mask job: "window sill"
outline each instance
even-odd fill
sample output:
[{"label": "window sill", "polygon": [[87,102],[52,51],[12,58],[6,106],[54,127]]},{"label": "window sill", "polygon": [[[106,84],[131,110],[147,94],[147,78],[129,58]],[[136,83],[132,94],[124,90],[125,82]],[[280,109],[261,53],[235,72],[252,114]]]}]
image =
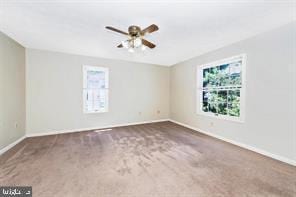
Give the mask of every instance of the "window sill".
[{"label": "window sill", "polygon": [[202,116],[211,117],[209,118],[214,118],[222,120],[234,122],[239,123],[244,123],[244,121],[242,117],[238,118],[226,116],[220,115],[216,115],[211,113],[199,112],[198,111],[197,115]]},{"label": "window sill", "polygon": [[97,111],[85,112],[85,111],[82,113],[87,114],[97,114],[106,113],[109,111]]}]

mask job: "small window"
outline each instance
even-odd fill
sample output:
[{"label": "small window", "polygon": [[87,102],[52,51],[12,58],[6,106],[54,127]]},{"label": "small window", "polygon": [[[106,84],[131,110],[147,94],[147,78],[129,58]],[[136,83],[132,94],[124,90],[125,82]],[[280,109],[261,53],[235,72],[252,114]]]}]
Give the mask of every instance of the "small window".
[{"label": "small window", "polygon": [[107,112],[108,110],[108,94],[109,86],[108,84],[109,72],[108,68],[91,66],[83,66],[83,109],[84,113],[94,113]]},{"label": "small window", "polygon": [[241,55],[235,57],[229,58],[219,61],[203,65],[198,67],[197,80],[198,78],[198,102],[199,106],[197,110],[199,114],[207,115],[221,118],[225,119],[242,121],[244,113],[244,105],[243,107],[244,99],[244,75],[245,55]]}]

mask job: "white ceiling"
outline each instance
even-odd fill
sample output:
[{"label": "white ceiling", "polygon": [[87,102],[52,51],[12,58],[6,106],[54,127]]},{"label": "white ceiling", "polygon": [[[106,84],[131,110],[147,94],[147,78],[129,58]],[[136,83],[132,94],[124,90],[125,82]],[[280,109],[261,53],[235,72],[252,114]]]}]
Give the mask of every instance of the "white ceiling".
[{"label": "white ceiling", "polygon": [[[153,0],[147,1],[120,1],[68,0],[0,0],[0,30],[14,39],[27,48],[32,48],[63,52],[83,55],[150,63],[168,66],[229,44],[249,37],[295,20],[295,0],[219,0],[179,1],[157,1]],[[160,28],[158,32],[150,34],[146,38],[157,45],[155,49],[132,54],[123,49],[115,48],[123,40],[126,36],[104,29],[107,25],[126,30],[129,25],[135,24],[144,28],[153,23],[157,24]]]}]

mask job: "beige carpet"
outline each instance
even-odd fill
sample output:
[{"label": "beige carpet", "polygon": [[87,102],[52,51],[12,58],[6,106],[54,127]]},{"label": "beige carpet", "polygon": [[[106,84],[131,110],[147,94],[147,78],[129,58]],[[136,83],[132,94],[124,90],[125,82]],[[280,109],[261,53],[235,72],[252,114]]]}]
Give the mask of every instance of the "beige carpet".
[{"label": "beige carpet", "polygon": [[296,168],[294,167],[204,135],[169,122],[115,128],[110,131],[95,132],[91,131],[42,137],[28,138],[0,157],[0,186],[19,185],[33,186],[33,196],[38,197],[151,197],[193,197],[221,196],[229,197],[260,196],[272,197],[277,196],[296,197]]}]

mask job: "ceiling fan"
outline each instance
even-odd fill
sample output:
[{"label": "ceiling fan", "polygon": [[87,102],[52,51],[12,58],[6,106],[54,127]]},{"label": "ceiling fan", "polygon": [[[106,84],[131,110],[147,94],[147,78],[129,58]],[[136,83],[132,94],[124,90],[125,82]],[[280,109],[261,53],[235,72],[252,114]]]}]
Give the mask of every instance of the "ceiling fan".
[{"label": "ceiling fan", "polygon": [[157,25],[153,24],[142,30],[139,26],[137,26],[133,25],[128,28],[128,32],[125,32],[116,28],[110,26],[106,26],[106,29],[120,33],[125,35],[129,37],[127,38],[129,39],[122,41],[123,42],[116,47],[121,48],[126,48],[130,51],[128,52],[134,52],[134,49],[139,48],[143,49],[144,51],[146,47],[152,48],[151,49],[155,48],[156,45],[150,42],[143,38],[146,34],[154,32],[158,30],[159,29]]}]

